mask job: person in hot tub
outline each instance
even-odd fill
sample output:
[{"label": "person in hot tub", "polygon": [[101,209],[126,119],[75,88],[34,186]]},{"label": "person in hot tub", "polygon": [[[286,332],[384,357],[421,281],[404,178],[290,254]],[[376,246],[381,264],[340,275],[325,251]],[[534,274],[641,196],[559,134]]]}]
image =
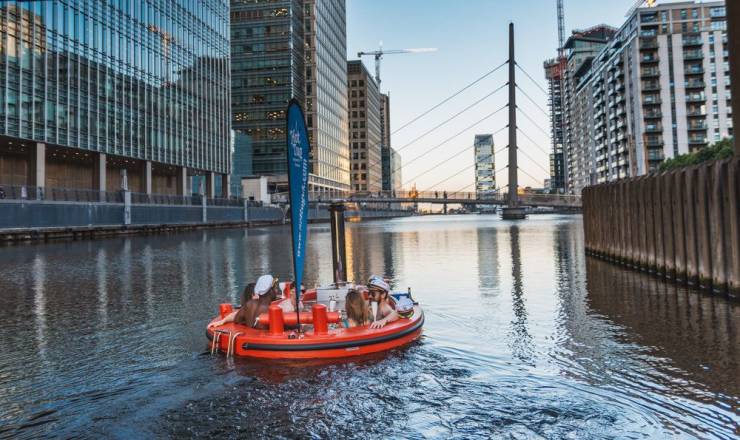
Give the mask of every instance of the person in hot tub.
[{"label": "person in hot tub", "polygon": [[391,305],[389,300],[390,292],[390,287],[383,278],[374,274],[369,280],[367,285],[368,289],[368,296],[371,304],[374,302],[378,304],[377,309],[377,314],[369,328],[383,328],[386,324],[398,320],[399,316]]}]

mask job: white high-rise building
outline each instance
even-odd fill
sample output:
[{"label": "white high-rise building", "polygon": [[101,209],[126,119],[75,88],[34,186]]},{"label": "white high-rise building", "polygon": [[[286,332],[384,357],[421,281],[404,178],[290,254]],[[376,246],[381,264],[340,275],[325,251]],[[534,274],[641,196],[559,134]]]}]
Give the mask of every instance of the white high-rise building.
[{"label": "white high-rise building", "polygon": [[494,150],[493,152],[494,142],[492,134],[481,134],[475,136],[474,144],[475,164],[475,189],[477,198],[482,199],[494,197],[496,191]]},{"label": "white high-rise building", "polygon": [[[580,193],[585,186],[649,173],[656,170],[664,159],[695,151],[733,134],[725,5],[723,1],[703,2],[686,1],[636,9],[618,31],[601,43],[598,51],[593,52],[593,42],[584,39],[582,34],[574,33],[566,47],[568,59],[564,100],[566,109],[565,140],[567,186],[570,192]],[[579,45],[587,51],[578,51]]]}]

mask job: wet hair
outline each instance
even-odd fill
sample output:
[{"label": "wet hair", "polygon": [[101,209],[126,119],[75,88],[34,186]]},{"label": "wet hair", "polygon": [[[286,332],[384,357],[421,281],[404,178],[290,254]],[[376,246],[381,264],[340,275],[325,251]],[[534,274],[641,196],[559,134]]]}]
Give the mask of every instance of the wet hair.
[{"label": "wet hair", "polygon": [[352,320],[357,325],[365,325],[371,321],[371,316],[363,296],[358,290],[350,289],[346,296],[345,309],[348,320]]},{"label": "wet hair", "polygon": [[240,324],[253,327],[259,315],[268,311],[270,305],[277,297],[279,290],[275,287],[266,293],[253,299],[254,293],[255,283],[250,283],[245,289],[242,295],[242,306],[234,318],[234,322]]}]

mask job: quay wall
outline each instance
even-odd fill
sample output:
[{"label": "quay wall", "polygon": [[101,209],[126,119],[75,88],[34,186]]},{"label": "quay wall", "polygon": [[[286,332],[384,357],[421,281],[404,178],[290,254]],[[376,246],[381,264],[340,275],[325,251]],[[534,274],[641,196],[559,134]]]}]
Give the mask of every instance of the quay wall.
[{"label": "quay wall", "polygon": [[725,292],[733,296],[740,296],[740,157],[736,156],[727,160],[709,162],[668,172],[587,187],[582,192],[585,245],[588,253],[635,268],[651,272],[669,279],[717,292]]},{"label": "quay wall", "polygon": [[[164,232],[204,228],[249,226],[275,224],[281,224],[290,220],[282,206],[240,206],[120,203],[40,200],[22,199],[0,199],[0,241],[40,241],[58,238],[88,238],[123,234]],[[346,211],[348,216],[366,219],[401,217],[414,214],[409,211],[363,209]],[[313,222],[329,221],[328,210],[316,207],[309,210],[309,220]]]}]

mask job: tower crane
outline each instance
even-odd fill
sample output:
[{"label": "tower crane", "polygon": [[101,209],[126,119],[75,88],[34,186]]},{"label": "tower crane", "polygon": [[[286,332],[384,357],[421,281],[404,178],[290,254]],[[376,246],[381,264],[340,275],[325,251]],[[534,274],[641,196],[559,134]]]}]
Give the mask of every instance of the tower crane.
[{"label": "tower crane", "polygon": [[380,78],[380,68],[381,60],[384,55],[410,53],[417,53],[436,52],[437,48],[418,48],[408,49],[388,50],[384,50],[381,41],[379,50],[373,51],[364,51],[358,52],[358,57],[373,55],[375,59],[375,79],[380,90],[381,79]]},{"label": "tower crane", "polygon": [[557,9],[558,31],[559,44],[558,47],[558,57],[559,59],[563,58],[564,52],[565,37],[564,14],[563,0],[557,0]]}]

